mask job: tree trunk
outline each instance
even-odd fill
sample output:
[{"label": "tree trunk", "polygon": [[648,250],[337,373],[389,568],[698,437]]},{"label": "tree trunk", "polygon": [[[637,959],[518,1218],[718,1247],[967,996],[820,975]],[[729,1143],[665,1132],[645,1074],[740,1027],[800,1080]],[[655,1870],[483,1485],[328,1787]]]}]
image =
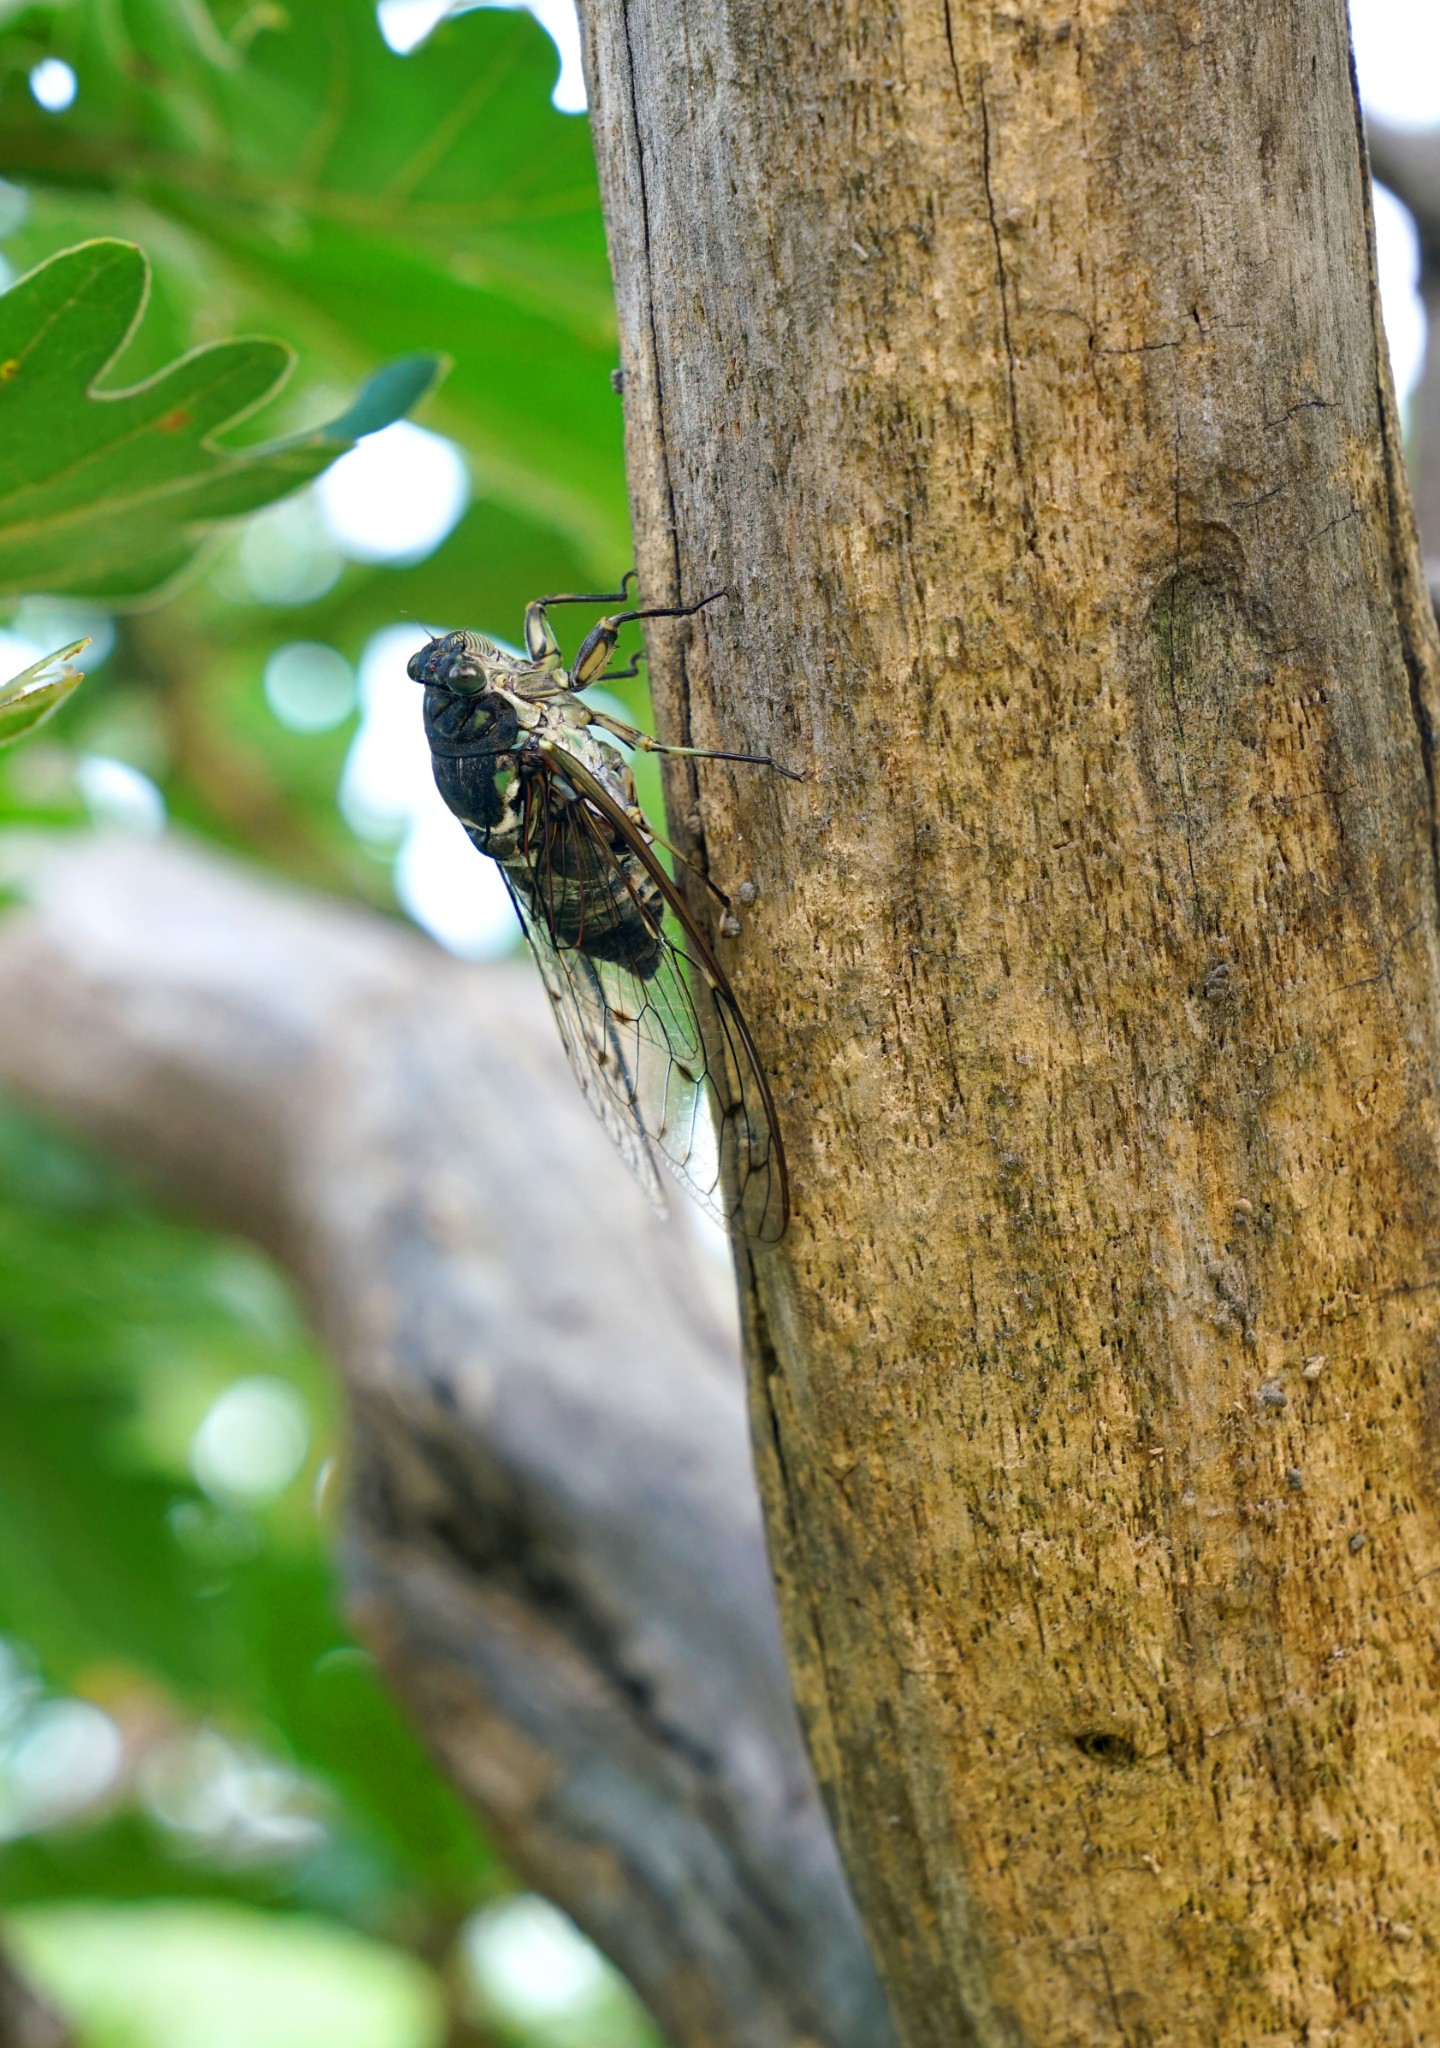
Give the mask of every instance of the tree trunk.
[{"label": "tree trunk", "polygon": [[774,1080],[797,1199],[787,1240],[741,1257],[754,1434],[789,1653],[811,1745],[905,2041],[925,2045],[1410,2043],[1440,2028],[1436,1450],[1440,1447],[1440,1073],[1432,736],[1437,672],[1375,303],[1371,227],[1342,2],[1053,0],[587,0],[591,99],[620,305],[641,586],[652,603],[729,585],[737,601],[650,639],[662,730],[812,764],[804,786],[717,764],[673,781],[672,812],[717,883],[750,903],[724,953]]},{"label": "tree trunk", "polygon": [[358,1619],[399,1699],[523,1876],[569,1911],[628,1974],[677,2048],[887,2048],[892,2034],[799,1738],[781,1657],[747,1448],[739,1360],[692,1234],[654,1218],[572,1083],[535,979],[522,964],[467,969],[388,920],[257,883],[181,847],[97,842],[48,851],[28,881],[33,908],[0,922],[0,1081],[156,1176],[169,1198],[258,1238],[295,1273],[341,1370],[351,1410],[346,1576]]}]

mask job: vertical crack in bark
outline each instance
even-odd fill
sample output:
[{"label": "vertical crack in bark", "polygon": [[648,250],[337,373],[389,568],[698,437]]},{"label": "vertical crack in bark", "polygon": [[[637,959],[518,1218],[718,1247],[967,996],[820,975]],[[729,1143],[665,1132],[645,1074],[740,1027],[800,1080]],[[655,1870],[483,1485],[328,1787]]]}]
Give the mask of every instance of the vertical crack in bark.
[{"label": "vertical crack in bark", "polygon": [[[963,109],[964,103],[964,95],[960,69],[955,45],[952,12],[950,0],[942,0],[945,36],[949,55],[949,61],[958,99]],[[987,165],[987,190],[988,188],[988,163]]]},{"label": "vertical crack in bark", "polygon": [[[1035,521],[1025,484],[1025,470],[1019,421],[1015,355],[1011,336],[1008,300],[1009,288],[1002,242],[992,187],[991,139],[987,102],[983,86],[979,93],[982,135],[982,170],[988,217],[995,254],[999,290],[1001,331],[1006,363],[1006,375],[1010,415],[1012,449],[1022,522],[1028,547],[1033,553],[1036,543]],[[949,10],[946,6],[947,31],[949,26]]]},{"label": "vertical crack in bark", "polygon": [[772,1383],[781,1371],[778,1350],[770,1335],[768,1321],[757,1282],[753,1257],[748,1248],[741,1246],[737,1258],[737,1281],[753,1335],[753,1353],[758,1365],[757,1382],[763,1393],[772,1452],[781,1483],[779,1504],[784,1514],[788,1540],[793,1543],[796,1533],[790,1515],[790,1504],[795,1497],[792,1478],[785,1455],[778,1411],[772,1392]]},{"label": "vertical crack in bark", "polygon": [[654,312],[652,234],[649,197],[646,180],[645,148],[640,116],[628,0],[621,0],[620,19],[626,54],[626,80],[635,144],[634,158],[638,195],[645,290],[645,321],[650,345],[651,369],[655,400],[657,452],[664,485],[672,561],[676,579],[677,602],[679,569],[677,510],[664,425],[664,394],[657,326]]},{"label": "vertical crack in bark", "polygon": [[1179,697],[1176,640],[1176,615],[1179,602],[1183,558],[1181,494],[1181,431],[1178,360],[1174,370],[1174,399],[1175,421],[1173,489],[1174,521],[1174,552],[1167,623],[1168,684],[1174,729],[1173,748],[1177,781],[1186,842],[1187,860],[1197,925],[1202,922],[1201,903],[1194,858],[1193,834],[1184,757],[1185,732]]},{"label": "vertical crack in bark", "polygon": [[[677,509],[665,424],[665,398],[654,304],[651,212],[646,180],[646,156],[636,84],[636,72],[628,0],[621,0],[619,13],[626,58],[626,83],[634,141],[634,161],[638,195],[644,294],[644,318],[649,341],[651,376],[654,399],[654,435],[667,515],[672,578],[670,602],[680,604],[688,601],[682,588]],[[680,745],[693,745],[688,672],[683,643],[677,655],[679,681]],[[695,815],[699,800],[698,776],[692,763],[680,772],[687,791],[687,815]],[[692,849],[705,867],[703,835],[689,831]]]},{"label": "vertical crack in bark", "polygon": [[[1104,1986],[1104,2000],[1114,2024],[1116,2039],[1121,2048],[1136,2048],[1136,2038],[1127,2024],[1116,1984],[1107,1937],[1105,1902],[1100,1892],[1092,1859],[1082,1859],[1083,1880],[1092,1916],[1094,1948]],[[1098,1838],[1102,1825],[1095,1802],[1083,1794],[1077,1804],[1086,1816],[1086,1831],[1092,1840]]]}]

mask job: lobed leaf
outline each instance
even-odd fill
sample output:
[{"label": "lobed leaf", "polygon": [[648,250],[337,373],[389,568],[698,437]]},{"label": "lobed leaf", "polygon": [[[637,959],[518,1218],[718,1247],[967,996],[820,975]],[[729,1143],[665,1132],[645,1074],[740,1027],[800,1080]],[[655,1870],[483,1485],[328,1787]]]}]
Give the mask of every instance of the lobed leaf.
[{"label": "lobed leaf", "polygon": [[104,384],[139,322],[148,290],[148,263],[139,248],[121,240],[95,240],[64,251],[35,268],[0,298],[0,595],[62,591],[115,602],[151,593],[185,566],[211,526],[262,507],[313,478],[359,438],[403,415],[436,380],[441,362],[433,355],[415,356],[381,369],[341,417],[311,432],[236,451],[216,445],[215,436],[238,425],[277,392],[290,372],[294,354],[283,343],[255,338],[204,345],[129,389]]}]

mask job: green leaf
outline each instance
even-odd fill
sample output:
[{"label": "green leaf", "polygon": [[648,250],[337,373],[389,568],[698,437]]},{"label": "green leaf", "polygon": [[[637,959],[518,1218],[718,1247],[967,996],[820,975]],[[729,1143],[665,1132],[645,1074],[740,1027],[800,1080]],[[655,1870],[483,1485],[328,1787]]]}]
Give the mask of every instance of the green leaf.
[{"label": "green leaf", "polygon": [[436,383],[443,360],[431,354],[418,354],[398,359],[384,366],[370,378],[350,407],[321,430],[327,439],[348,445],[385,427],[410,412]]},{"label": "green leaf", "polygon": [[279,390],[294,360],[285,344],[267,340],[228,341],[199,348],[130,389],[104,384],[140,318],[148,288],[147,259],[129,242],[96,239],[43,262],[0,297],[0,594],[64,592],[115,601],[142,597],[185,567],[208,527],[270,503],[317,475],[358,438],[400,416],[436,378],[440,363],[433,355],[387,366],[341,417],[314,431],[235,452],[216,446],[213,437],[243,420]]},{"label": "green leaf", "polygon": [[[326,358],[334,367],[439,346],[455,359],[434,422],[461,443],[471,460],[477,494],[547,527],[598,576],[613,576],[630,561],[621,452],[623,411],[609,381],[618,357],[610,280],[587,123],[548,104],[556,67],[553,45],[527,14],[477,9],[448,18],[413,55],[390,52],[377,29],[374,0],[311,0],[287,7],[175,6],[172,0],[110,0],[106,7],[30,7],[20,27],[0,32],[5,118],[0,124],[0,175],[49,192],[75,218],[137,234],[165,259],[179,291],[242,304],[301,348],[306,365]],[[38,109],[24,82],[42,44],[74,66],[80,87],[74,106],[59,116]]]},{"label": "green leaf", "polygon": [[89,639],[81,639],[34,663],[0,687],[0,746],[7,746],[38,726],[68,697],[83,679],[84,672],[70,666],[71,660],[90,644]]}]

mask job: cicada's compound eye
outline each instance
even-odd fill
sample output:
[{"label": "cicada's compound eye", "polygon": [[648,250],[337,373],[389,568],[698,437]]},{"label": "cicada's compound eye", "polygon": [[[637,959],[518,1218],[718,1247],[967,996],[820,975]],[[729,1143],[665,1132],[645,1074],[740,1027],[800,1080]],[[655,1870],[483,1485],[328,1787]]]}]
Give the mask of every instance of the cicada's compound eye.
[{"label": "cicada's compound eye", "polygon": [[469,635],[465,633],[445,633],[421,646],[406,662],[406,672],[412,681],[443,686],[463,686],[477,674],[471,663],[462,658],[469,653]]}]

